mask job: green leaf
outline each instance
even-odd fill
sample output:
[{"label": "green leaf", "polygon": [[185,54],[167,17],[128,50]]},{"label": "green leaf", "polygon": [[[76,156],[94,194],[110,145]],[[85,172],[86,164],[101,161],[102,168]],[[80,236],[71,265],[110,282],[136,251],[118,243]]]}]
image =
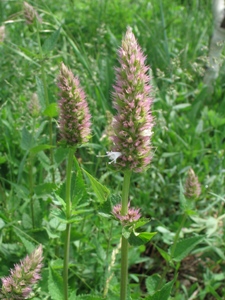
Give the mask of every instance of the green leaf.
[{"label": "green leaf", "polygon": [[63,206],[64,210],[66,207],[66,202],[57,194],[53,195],[55,196],[56,200],[53,200],[53,203],[58,206],[61,206],[59,205]]},{"label": "green leaf", "polygon": [[0,220],[0,229],[2,229],[5,225],[5,223],[3,219],[1,217]]},{"label": "green leaf", "polygon": [[129,241],[129,243],[134,246],[139,246],[147,243],[148,242],[155,236],[156,232],[151,233],[147,232],[136,233],[134,232],[130,233],[129,231],[129,237],[128,235]]},{"label": "green leaf", "polygon": [[139,219],[136,223],[135,221],[134,228],[135,229],[136,229],[142,226],[143,226],[149,222],[150,222],[150,219],[144,218]]},{"label": "green leaf", "polygon": [[39,145],[31,148],[30,151],[31,154],[36,155],[38,152],[49,149],[55,147],[50,145],[44,144],[43,145]]},{"label": "green leaf", "polygon": [[161,278],[160,277],[158,274],[154,274],[150,276],[146,279],[146,286],[148,293],[148,294],[153,295],[156,291],[156,289],[159,283]]},{"label": "green leaf", "polygon": [[69,148],[61,147],[57,148],[59,147],[57,147],[54,153],[55,162],[59,165],[64,160],[68,157]]},{"label": "green leaf", "polygon": [[133,246],[140,246],[146,243],[142,241],[144,240],[141,239],[132,232],[131,234],[130,232],[129,240],[129,244]]},{"label": "green leaf", "polygon": [[[195,247],[198,244],[205,238],[201,236],[196,236],[192,237],[183,239],[178,242],[174,251],[173,258],[174,261],[178,262],[185,258]],[[171,248],[170,249],[171,251]]]},{"label": "green leaf", "polygon": [[32,146],[33,141],[32,136],[31,132],[30,134],[29,131],[24,127],[23,126],[22,133],[22,138],[21,143],[20,145],[23,150],[29,150]]},{"label": "green leaf", "polygon": [[148,300],[168,300],[170,296],[171,292],[174,282],[175,281],[171,281],[167,283],[166,283],[161,290],[158,291],[152,295],[146,297],[145,299]]},{"label": "green leaf", "polygon": [[130,237],[131,233],[132,232],[128,231],[124,226],[122,229],[122,234],[124,237],[124,238],[128,239]]},{"label": "green leaf", "polygon": [[43,83],[41,79],[37,76],[36,77],[37,93],[38,97],[42,110],[43,111],[46,107],[45,96]]},{"label": "green leaf", "polygon": [[73,299],[74,300],[102,300],[103,298],[99,296],[95,295],[97,296],[93,295],[80,295]]},{"label": "green leaf", "polygon": [[96,253],[98,261],[101,261],[99,262],[104,263],[106,261],[107,257],[106,252],[103,247],[99,244],[99,240],[96,239],[94,242],[96,251]]},{"label": "green leaf", "polygon": [[57,103],[53,103],[49,104],[46,108],[43,113],[43,115],[51,118],[59,116],[58,115],[58,107]]},{"label": "green leaf", "polygon": [[27,229],[31,229],[32,227],[32,222],[31,218],[28,214],[24,213],[23,212],[22,219],[22,223],[24,228]]},{"label": "green leaf", "polygon": [[5,156],[1,156],[0,159],[0,164],[2,164],[6,162],[7,161],[7,157]]},{"label": "green leaf", "polygon": [[76,292],[74,289],[71,294],[69,296],[69,300],[76,300],[77,299],[76,296]]},{"label": "green leaf", "polygon": [[91,185],[100,203],[104,203],[108,197],[110,193],[110,191],[104,186],[99,182],[91,175],[86,171],[83,169],[82,169],[85,174],[86,174],[89,179],[91,183]]},{"label": "green leaf", "polygon": [[165,251],[159,247],[157,246],[155,246],[163,258],[168,262],[172,259],[171,258],[169,254]]},{"label": "green leaf", "polygon": [[43,45],[42,47],[43,53],[47,53],[53,50],[55,46],[59,36],[61,27],[59,29],[52,33],[50,37],[45,40]]},{"label": "green leaf", "polygon": [[53,183],[49,183],[47,182],[42,184],[41,184],[34,187],[34,193],[39,196],[44,195],[51,194],[57,187],[57,185]]},{"label": "green leaf", "polygon": [[19,232],[17,228],[13,228],[14,233],[16,234],[23,244],[26,249],[26,250],[29,254],[33,252],[35,248],[35,245],[31,242],[30,241],[31,238],[26,234],[22,231],[20,230]]},{"label": "green leaf", "polygon": [[138,237],[145,243],[149,242],[157,233],[158,232],[142,232],[138,234]]},{"label": "green leaf", "polygon": [[98,214],[102,215],[104,217],[112,217],[112,205],[110,199],[108,198],[98,209]]},{"label": "green leaf", "polygon": [[59,275],[55,270],[50,267],[49,268],[49,272],[48,285],[48,289],[49,295],[50,295],[52,300],[62,300],[64,296],[63,295],[63,281],[62,276]]},{"label": "green leaf", "polygon": [[76,167],[76,174],[75,183],[75,187],[73,190],[72,201],[73,207],[75,207],[76,208],[78,204],[83,203],[84,201],[86,202],[88,198],[88,195],[86,189],[86,185],[83,178],[83,174],[80,167],[76,157],[74,159]]},{"label": "green leaf", "polygon": [[184,109],[191,106],[191,104],[189,103],[182,103],[180,104],[175,105],[174,104],[173,109],[176,110]]}]

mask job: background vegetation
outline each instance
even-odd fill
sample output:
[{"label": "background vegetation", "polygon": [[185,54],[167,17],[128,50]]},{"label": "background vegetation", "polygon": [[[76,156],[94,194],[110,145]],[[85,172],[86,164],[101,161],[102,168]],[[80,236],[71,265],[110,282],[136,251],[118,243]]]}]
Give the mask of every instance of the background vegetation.
[{"label": "background vegetation", "polygon": [[[25,23],[22,1],[4,0],[0,3],[0,24],[5,25],[6,37],[0,45],[0,246],[0,277],[7,275],[11,267],[41,242],[44,246],[45,262],[43,277],[34,299],[56,299],[48,277],[53,276],[59,287],[62,267],[64,223],[60,222],[57,214],[58,200],[57,195],[63,195],[66,150],[58,146],[53,149],[55,165],[51,165],[49,150],[49,118],[53,126],[53,142],[57,145],[58,139],[56,104],[58,100],[57,78],[62,60],[79,77],[86,92],[92,116],[93,137],[88,147],[79,149],[79,161],[85,169],[113,192],[112,198],[119,197],[122,179],[121,175],[108,165],[108,159],[102,156],[111,148],[107,136],[107,126],[113,113],[111,91],[115,79],[114,68],[117,64],[117,50],[128,25],[132,27],[133,31],[147,58],[147,63],[151,65],[154,91],[153,113],[155,120],[153,142],[153,158],[150,168],[143,174],[132,174],[131,200],[135,207],[140,207],[143,215],[152,219],[145,230],[158,231],[151,243],[130,248],[130,278],[132,299],[140,299],[146,292],[146,277],[155,273],[162,275],[165,270],[168,281],[174,278],[174,267],[166,268],[166,263],[156,247],[167,250],[180,223],[182,212],[180,206],[180,183],[184,182],[187,170],[192,166],[202,185],[202,193],[199,200],[194,204],[193,214],[188,220],[181,234],[186,237],[197,232],[206,237],[179,265],[179,271],[170,299],[223,299],[225,293],[224,278],[224,198],[225,190],[224,177],[225,119],[224,66],[215,85],[214,94],[210,98],[202,81],[207,62],[208,43],[212,28],[211,1],[128,0],[30,1],[41,17],[40,36],[43,53],[41,56],[36,27]],[[102,217],[103,207],[88,184],[88,191],[82,195],[79,207],[82,217],[73,225],[71,243],[70,287],[77,295],[93,293],[103,295],[108,276],[108,266],[112,260],[112,252],[118,246],[120,233],[118,223]],[[109,284],[108,299],[118,299],[120,257],[116,255],[116,260],[112,268],[114,275]],[[36,118],[32,118],[30,102],[35,92],[38,96],[42,112]],[[43,70],[46,78],[50,109],[44,101]],[[31,215],[32,204],[34,209],[33,223]],[[52,180],[52,169],[55,173],[55,181]]]}]

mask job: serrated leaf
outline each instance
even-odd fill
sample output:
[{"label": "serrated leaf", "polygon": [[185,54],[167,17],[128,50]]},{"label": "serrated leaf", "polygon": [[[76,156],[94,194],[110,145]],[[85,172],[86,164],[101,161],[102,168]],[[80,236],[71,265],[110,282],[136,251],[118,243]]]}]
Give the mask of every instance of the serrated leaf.
[{"label": "serrated leaf", "polygon": [[69,300],[76,300],[77,299],[76,296],[76,292],[74,289],[71,294],[69,296]]},{"label": "serrated leaf", "polygon": [[55,270],[50,267],[49,268],[49,272],[48,285],[48,289],[49,295],[50,295],[52,300],[62,300],[63,298],[63,281],[62,276],[59,275]]},{"label": "serrated leaf", "polygon": [[[181,240],[177,243],[173,253],[173,260],[178,262],[185,258],[195,247],[198,244],[205,238],[201,236],[193,236],[195,237],[186,238]],[[170,249],[172,249],[171,247]]]},{"label": "serrated leaf", "polygon": [[108,197],[110,193],[110,191],[103,185],[99,182],[91,175],[86,171],[83,169],[82,169],[85,174],[86,174],[89,179],[91,183],[91,185],[100,203],[104,203]]},{"label": "serrated leaf", "polygon": [[174,282],[175,281],[171,281],[167,283],[166,283],[161,290],[158,291],[152,295],[146,297],[145,299],[148,300],[168,300],[170,296],[171,292]]},{"label": "serrated leaf", "polygon": [[53,50],[55,46],[59,36],[61,27],[60,28],[51,34],[50,37],[45,40],[43,45],[42,48],[43,53],[47,53]]},{"label": "serrated leaf", "polygon": [[156,289],[159,283],[161,278],[160,277],[158,274],[154,274],[150,276],[146,279],[146,286],[148,293],[148,294],[152,295],[157,291]]},{"label": "serrated leaf", "polygon": [[58,105],[56,103],[52,103],[50,104],[49,104],[46,108],[43,113],[43,115],[51,118],[58,116]]}]

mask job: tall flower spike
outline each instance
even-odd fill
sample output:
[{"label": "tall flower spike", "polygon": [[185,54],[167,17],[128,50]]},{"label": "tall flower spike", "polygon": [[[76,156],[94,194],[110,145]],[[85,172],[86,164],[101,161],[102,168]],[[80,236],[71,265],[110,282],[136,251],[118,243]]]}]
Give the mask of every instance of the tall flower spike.
[{"label": "tall flower spike", "polygon": [[198,198],[200,196],[201,192],[201,188],[200,184],[198,180],[198,178],[195,174],[192,168],[190,168],[188,172],[188,174],[185,185],[185,196],[188,198]]},{"label": "tall flower spike", "polygon": [[91,131],[90,127],[91,125],[90,119],[91,117],[88,107],[85,94],[80,85],[79,79],[75,77],[71,71],[62,63],[61,68],[60,74],[58,80],[58,85],[61,91],[60,94],[61,98],[59,102],[60,113],[59,122],[60,134],[62,139],[66,141],[67,144],[71,146],[75,146],[78,144],[82,144],[88,141],[90,137]]},{"label": "tall flower spike", "polygon": [[16,264],[14,268],[11,271],[11,276],[1,278],[2,283],[2,287],[0,291],[0,298],[4,300],[5,299],[24,299],[29,296],[32,291],[32,286],[41,278],[40,274],[42,266],[43,255],[42,246],[40,245],[31,255],[27,256],[22,260],[20,264]]},{"label": "tall flower spike", "polygon": [[120,67],[116,69],[116,83],[114,87],[113,100],[114,108],[118,111],[112,123],[114,130],[114,134],[111,138],[114,144],[113,148],[111,152],[121,153],[116,162],[116,165],[123,170],[129,169],[139,173],[151,162],[151,151],[150,140],[152,135],[153,119],[150,111],[152,100],[150,96],[151,88],[149,84],[150,78],[148,74],[149,68],[145,64],[145,57],[132,32],[131,28],[128,28],[125,36],[122,42],[122,46],[119,50],[119,57]]}]

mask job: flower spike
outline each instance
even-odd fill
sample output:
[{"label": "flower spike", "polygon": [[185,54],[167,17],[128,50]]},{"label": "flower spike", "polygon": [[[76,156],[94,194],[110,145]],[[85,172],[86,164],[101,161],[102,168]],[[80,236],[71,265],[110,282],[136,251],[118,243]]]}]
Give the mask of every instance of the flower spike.
[{"label": "flower spike", "polygon": [[113,120],[112,125],[114,132],[111,137],[114,145],[110,153],[121,153],[117,160],[113,160],[118,167],[123,170],[132,170],[136,172],[141,172],[151,162],[151,150],[150,139],[152,135],[153,120],[150,108],[151,108],[152,100],[149,94],[151,91],[150,78],[148,74],[150,68],[145,65],[145,57],[132,32],[131,28],[129,27],[123,40],[121,49],[119,51],[119,57],[120,67],[116,69],[116,83],[114,87],[113,98],[114,107],[117,111],[117,114]]},{"label": "flower spike", "polygon": [[59,124],[61,138],[66,141],[67,144],[71,146],[75,146],[78,144],[82,144],[88,141],[90,137],[91,130],[90,128],[91,124],[90,120],[91,116],[89,112],[88,105],[86,100],[86,96],[80,85],[79,79],[75,77],[71,71],[62,63],[60,73],[58,80],[58,85],[61,91],[60,94],[61,98],[59,102],[60,113]]}]

